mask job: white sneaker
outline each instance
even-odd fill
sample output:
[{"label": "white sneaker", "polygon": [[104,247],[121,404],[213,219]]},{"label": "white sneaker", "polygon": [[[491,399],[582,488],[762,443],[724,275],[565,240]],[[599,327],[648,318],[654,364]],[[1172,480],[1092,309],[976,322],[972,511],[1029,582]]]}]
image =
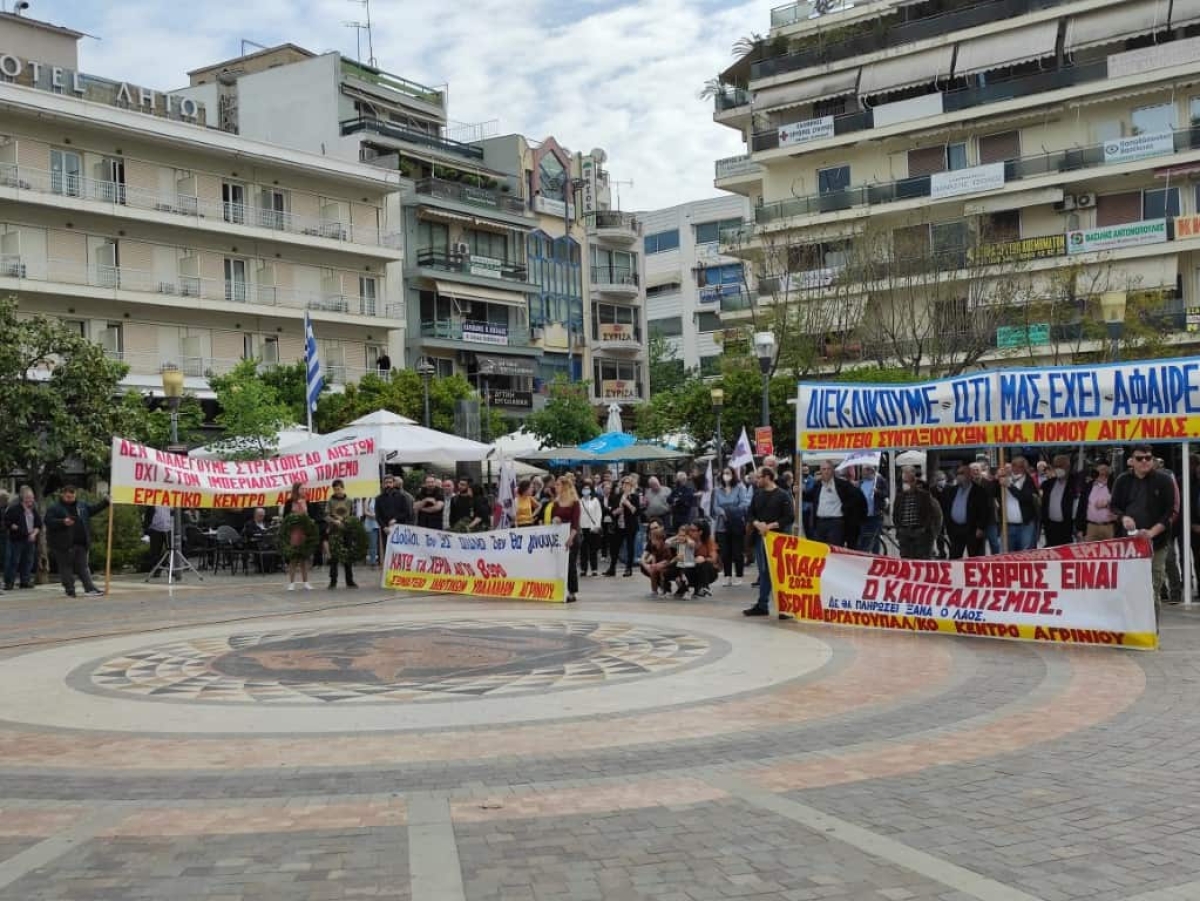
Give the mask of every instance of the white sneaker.
[{"label": "white sneaker", "polygon": [[295,590],[295,583],[293,582],[289,582],[286,590],[290,592]]},{"label": "white sneaker", "polygon": [[731,578],[726,578],[723,584],[725,588],[726,587],[731,587],[735,584]]},{"label": "white sneaker", "polygon": [[304,589],[309,591],[313,590],[313,586],[308,582],[304,582],[303,585]]},{"label": "white sneaker", "polygon": [[735,579],[732,584],[735,587],[739,587],[744,585],[743,579]]}]

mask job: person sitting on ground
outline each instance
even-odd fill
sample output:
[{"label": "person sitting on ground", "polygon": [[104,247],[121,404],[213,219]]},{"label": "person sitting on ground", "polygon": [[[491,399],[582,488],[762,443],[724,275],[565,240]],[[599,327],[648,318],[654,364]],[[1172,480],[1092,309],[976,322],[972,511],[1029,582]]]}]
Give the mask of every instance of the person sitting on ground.
[{"label": "person sitting on ground", "polygon": [[666,543],[666,532],[661,524],[656,523],[649,526],[649,538],[641,560],[641,572],[649,578],[652,596],[657,596],[660,591],[665,595],[670,593],[670,585],[674,575],[674,550]]},{"label": "person sitting on ground", "polygon": [[718,549],[712,535],[710,523],[705,520],[691,526],[692,535],[695,542],[695,566],[689,577],[689,583],[695,597],[711,597],[712,593],[710,587],[717,579],[719,562]]},{"label": "person sitting on ground", "polygon": [[675,555],[674,560],[678,576],[678,584],[674,595],[677,599],[684,597],[692,583],[694,576],[693,572],[696,566],[696,532],[693,526],[686,523],[680,525],[676,534],[668,540],[668,544],[673,550]]}]

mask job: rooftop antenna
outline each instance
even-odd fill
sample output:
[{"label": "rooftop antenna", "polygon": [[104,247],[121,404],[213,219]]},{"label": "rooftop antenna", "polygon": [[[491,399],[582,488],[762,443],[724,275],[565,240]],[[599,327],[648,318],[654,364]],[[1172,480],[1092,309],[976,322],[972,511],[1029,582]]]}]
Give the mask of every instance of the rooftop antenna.
[{"label": "rooftop antenna", "polygon": [[616,187],[616,198],[617,202],[616,207],[617,210],[622,210],[620,198],[620,185],[626,185],[632,188],[634,185],[634,180],[610,180],[609,184]]},{"label": "rooftop antenna", "polygon": [[362,31],[366,32],[368,44],[368,65],[374,68],[378,66],[373,49],[373,36],[370,9],[370,0],[347,0],[347,2],[355,3],[363,7],[364,11],[365,22],[354,21],[342,23],[346,27],[356,28],[357,58],[361,63],[361,41]]}]

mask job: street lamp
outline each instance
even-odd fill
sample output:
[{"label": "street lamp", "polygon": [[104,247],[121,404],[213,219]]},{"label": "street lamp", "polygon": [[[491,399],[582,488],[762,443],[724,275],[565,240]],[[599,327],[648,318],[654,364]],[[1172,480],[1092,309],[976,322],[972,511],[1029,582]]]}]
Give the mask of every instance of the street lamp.
[{"label": "street lamp", "polygon": [[774,359],[776,340],[773,332],[759,332],[754,335],[753,341],[755,352],[760,364],[760,369],[763,377],[761,422],[764,427],[770,427],[769,392],[769,373]]},{"label": "street lamp", "polygon": [[1118,360],[1120,348],[1120,341],[1123,336],[1127,306],[1127,292],[1110,292],[1100,295],[1100,305],[1102,318],[1106,325],[1108,339],[1110,343],[1110,355],[1113,362]]},{"label": "street lamp", "polygon": [[724,401],[724,392],[722,388],[715,387],[710,390],[711,400],[716,420],[716,454],[718,466],[718,473],[723,472],[722,437],[721,418]]},{"label": "street lamp", "polygon": [[[187,447],[179,444],[178,426],[179,420],[179,410],[184,391],[184,373],[173,365],[167,365],[162,368],[161,379],[163,393],[170,415],[170,442],[167,452],[186,455]],[[182,553],[182,510],[177,504],[172,506],[172,530],[170,548],[151,573],[151,577],[162,568],[165,561],[168,574],[168,584],[173,584],[177,580],[176,572],[189,569],[195,572]]]},{"label": "street lamp", "polygon": [[421,377],[423,382],[424,394],[424,424],[425,428],[431,428],[430,389],[430,383],[433,376],[436,371],[436,367],[428,358],[423,356],[419,361],[416,370]]}]

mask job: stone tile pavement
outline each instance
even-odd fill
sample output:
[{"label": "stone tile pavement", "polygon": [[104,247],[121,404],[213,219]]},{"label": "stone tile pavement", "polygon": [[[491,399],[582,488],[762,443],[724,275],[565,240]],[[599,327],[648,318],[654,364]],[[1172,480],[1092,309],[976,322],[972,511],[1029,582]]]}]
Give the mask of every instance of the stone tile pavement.
[{"label": "stone tile pavement", "polygon": [[[638,599],[640,580],[585,579],[579,605],[523,606],[447,598],[400,598],[377,589],[287,594],[278,583],[251,578],[185,586],[169,594],[159,586],[125,585],[100,601],[66,600],[50,588],[0,597],[0,659],[40,673],[49,651],[70,650],[59,681],[71,687],[102,661],[101,638],[134,655],[187,627],[219,638],[279,625],[336,632],[354,617],[405,624],[421,619],[604,620],[643,627],[671,620],[718,648],[765,655],[784,676],[767,684],[728,670],[711,679],[725,650],[695,666],[556,692],[522,689],[518,673],[504,708],[488,696],[434,701],[474,712],[471,727],[421,728],[403,706],[355,695],[367,717],[395,715],[395,728],[311,734],[303,728],[330,716],[342,701],[297,703],[295,731],[235,728],[232,701],[205,699],[204,692],[136,699],[144,724],[114,731],[110,696],[83,693],[77,723],[49,727],[14,714],[34,707],[20,678],[0,682],[0,901],[103,899],[599,899],[691,901],[740,897],[861,901],[1200,901],[1200,769],[1192,763],[1200,743],[1200,611],[1166,610],[1163,651],[1138,654],[933,636],[900,636],[741,618],[749,591],[724,589],[705,602]],[[347,640],[344,653],[265,660],[319,684],[349,666],[381,674],[410,664],[395,647]],[[431,639],[423,657],[464,673],[485,660],[495,673],[524,663],[494,634],[475,647]],[[189,704],[208,718],[229,709],[229,731],[198,736],[162,731],[154,712]],[[623,684],[641,692],[642,709],[607,710],[605,698]]]}]

